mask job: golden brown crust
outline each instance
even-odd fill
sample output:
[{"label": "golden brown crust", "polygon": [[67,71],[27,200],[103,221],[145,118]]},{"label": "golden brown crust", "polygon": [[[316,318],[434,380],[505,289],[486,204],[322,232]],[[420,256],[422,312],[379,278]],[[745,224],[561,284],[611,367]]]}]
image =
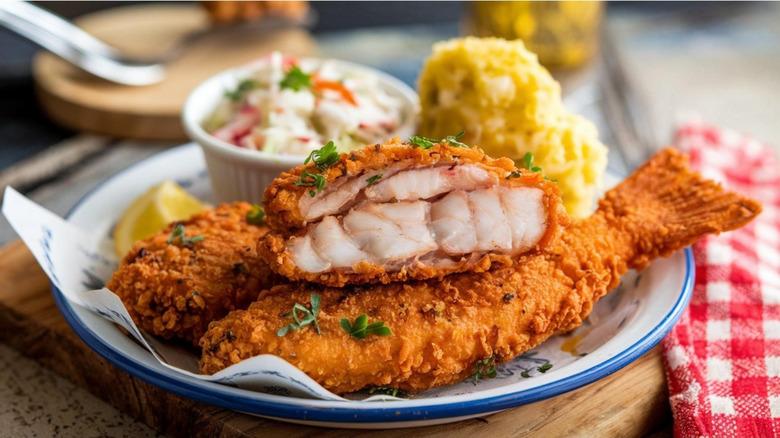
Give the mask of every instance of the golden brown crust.
[{"label": "golden brown crust", "polygon": [[[474,373],[476,361],[493,356],[496,363],[506,362],[556,333],[569,331],[580,325],[597,300],[619,284],[620,276],[630,268],[642,268],[653,258],[679,250],[704,235],[742,227],[760,212],[759,203],[730,192],[686,169],[685,158],[673,150],[664,150],[605,197],[596,213],[566,229],[550,253],[522,256],[515,265],[479,274],[463,272],[438,280],[336,289],[303,283],[278,286],[263,293],[247,310],[231,312],[225,319],[212,323],[202,340],[201,372],[211,374],[244,359],[261,354],[275,354],[295,365],[329,390],[342,394],[369,386],[389,386],[413,392],[458,382]],[[295,303],[308,304],[310,293],[321,293],[322,303],[318,320],[322,335],[307,327],[280,337],[275,332],[291,320],[282,317]],[[352,339],[339,326],[339,318],[353,319],[364,312],[371,322],[382,321],[392,330],[392,336]]]},{"label": "golden brown crust", "polygon": [[224,317],[229,311],[246,307],[256,299],[259,291],[270,286],[274,276],[266,264],[257,259],[255,247],[257,239],[267,232],[267,227],[248,224],[245,216],[252,206],[246,203],[235,203],[202,212],[183,222],[187,238],[203,235],[204,240],[190,244],[182,244],[178,239],[170,244],[166,243],[176,224],[172,224],[157,234],[134,245],[106,286],[121,298],[132,318],[142,330],[166,339],[181,338],[197,347],[200,339],[210,322]]},{"label": "golden brown crust", "polygon": [[[298,208],[300,197],[308,197],[310,188],[295,185],[304,169],[310,172],[318,172],[312,163],[307,166],[300,166],[280,176],[267,189],[264,196],[266,219],[274,230],[259,240],[257,249],[260,257],[277,273],[295,281],[303,280],[338,287],[348,284],[387,283],[395,281],[418,280],[443,277],[450,274],[467,271],[482,272],[489,270],[494,263],[511,265],[513,257],[502,254],[485,254],[474,259],[467,259],[446,268],[435,268],[418,263],[407,266],[398,271],[389,271],[382,265],[365,262],[355,266],[350,270],[330,270],[325,272],[313,273],[301,270],[294,261],[291,253],[286,250],[285,243],[290,236],[305,232],[306,221]],[[543,191],[543,201],[547,215],[545,232],[539,243],[527,253],[543,251],[552,245],[562,229],[571,223],[562,204],[560,191],[555,183],[545,180],[541,174],[517,168],[509,158],[493,159],[484,154],[479,148],[465,148],[452,146],[446,143],[438,144],[427,150],[401,142],[396,138],[389,142],[359,149],[350,154],[342,154],[339,163],[322,173],[329,185],[339,179],[389,167],[404,168],[457,164],[478,164],[486,171],[496,174],[500,185],[506,187],[533,187]],[[507,179],[507,174],[518,171],[520,176]]]}]

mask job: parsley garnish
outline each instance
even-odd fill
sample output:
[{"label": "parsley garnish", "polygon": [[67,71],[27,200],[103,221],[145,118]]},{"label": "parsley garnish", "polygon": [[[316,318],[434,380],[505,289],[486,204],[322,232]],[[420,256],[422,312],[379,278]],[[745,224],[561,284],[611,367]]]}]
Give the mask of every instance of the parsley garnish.
[{"label": "parsley garnish", "polygon": [[180,242],[184,244],[189,244],[198,242],[204,240],[204,235],[199,235],[188,238],[185,237],[185,230],[184,225],[178,224],[174,229],[171,235],[166,242],[170,244],[174,242],[176,238],[179,238]]},{"label": "parsley garnish", "polygon": [[[543,173],[542,168],[533,164],[534,160],[534,155],[530,152],[528,152],[524,155],[523,160],[524,168],[532,171],[538,173]],[[515,171],[510,173],[507,177],[507,179],[514,178],[521,176],[521,172]],[[551,179],[545,175],[544,179],[549,181],[556,182],[558,181],[555,179]]]},{"label": "parsley garnish", "polygon": [[469,148],[469,146],[457,140],[459,138],[465,134],[465,131],[462,131],[456,135],[452,136],[448,136],[443,139],[439,140],[429,138],[420,136],[414,136],[410,137],[409,142],[416,147],[420,147],[424,149],[429,149],[437,143],[448,143],[452,146],[460,147]]},{"label": "parsley garnish", "polygon": [[[310,299],[311,311],[301,304],[296,303],[289,314],[295,321],[281,328],[277,332],[277,337],[283,337],[291,330],[298,330],[307,326],[313,323],[318,335],[322,333],[318,325],[317,318],[320,309],[321,299],[321,295],[316,293],[312,293]],[[298,312],[303,313],[303,318],[299,317]]]},{"label": "parsley garnish", "polygon": [[524,156],[523,161],[524,159],[524,162],[525,168],[530,170],[533,172],[537,172],[541,173],[542,172],[542,168],[538,166],[534,166],[533,164],[534,158],[533,154],[531,152],[527,152]]},{"label": "parsley garnish", "polygon": [[321,171],[326,170],[336,164],[339,160],[340,154],[335,150],[337,149],[333,141],[330,141],[320,149],[312,151],[303,164],[305,165],[309,163],[309,161],[313,161],[317,168]]},{"label": "parsley garnish", "polygon": [[405,397],[408,395],[403,391],[399,390],[399,389],[386,386],[381,386],[377,387],[374,387],[369,390],[369,393],[372,394],[376,392],[379,393],[396,397],[400,396],[401,397]]},{"label": "parsley garnish", "polygon": [[435,143],[437,143],[437,140],[435,140],[420,136],[412,136],[409,140],[410,143],[416,147],[420,147],[424,149],[429,149],[434,146]]},{"label": "parsley garnish", "polygon": [[349,319],[343,317],[340,321],[340,325],[343,330],[348,333],[352,338],[363,339],[372,334],[379,336],[384,336],[391,335],[391,330],[387,327],[385,327],[383,321],[378,321],[367,325],[367,320],[368,318],[366,314],[362,314],[356,318],[353,324],[350,324]]},{"label": "parsley garnish", "polygon": [[[294,185],[298,186],[311,187],[316,187],[317,191],[322,191],[326,183],[326,179],[322,175],[318,174],[312,174],[305,170],[303,170],[299,181],[295,181]],[[310,197],[314,197],[316,194],[314,190],[309,190]]]},{"label": "parsley garnish", "polygon": [[252,204],[252,208],[246,215],[246,219],[249,224],[257,225],[263,223],[264,221],[265,214],[263,209],[260,205],[256,204]]},{"label": "parsley garnish", "polygon": [[225,92],[225,96],[234,101],[238,101],[242,98],[244,93],[248,91],[257,88],[260,84],[256,80],[250,79],[245,79],[239,83],[235,91],[231,91]]},{"label": "parsley garnish", "polygon": [[375,184],[381,179],[383,175],[381,174],[377,174],[367,179],[367,187],[369,187]]},{"label": "parsley garnish", "polygon": [[460,132],[454,136],[447,136],[443,141],[450,143],[453,146],[461,147],[465,148],[469,148],[469,146],[456,140],[461,137],[465,134],[465,130]]},{"label": "parsley garnish", "polygon": [[497,373],[494,362],[495,361],[493,356],[483,359],[477,361],[475,370],[471,377],[473,378],[473,384],[476,385],[481,378],[491,378],[495,377]]},{"label": "parsley garnish", "polygon": [[292,66],[280,83],[280,87],[283,89],[289,88],[297,92],[304,88],[308,88],[312,86],[311,76],[305,73],[297,66]]}]

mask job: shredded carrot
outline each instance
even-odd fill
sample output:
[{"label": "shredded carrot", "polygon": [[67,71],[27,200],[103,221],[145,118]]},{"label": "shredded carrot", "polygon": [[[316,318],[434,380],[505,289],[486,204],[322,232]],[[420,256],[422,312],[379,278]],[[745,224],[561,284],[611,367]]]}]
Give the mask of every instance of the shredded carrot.
[{"label": "shredded carrot", "polygon": [[357,106],[357,103],[352,92],[339,82],[322,80],[315,78],[314,81],[314,86],[315,90],[323,90],[327,89],[339,92],[342,98],[354,106]]}]

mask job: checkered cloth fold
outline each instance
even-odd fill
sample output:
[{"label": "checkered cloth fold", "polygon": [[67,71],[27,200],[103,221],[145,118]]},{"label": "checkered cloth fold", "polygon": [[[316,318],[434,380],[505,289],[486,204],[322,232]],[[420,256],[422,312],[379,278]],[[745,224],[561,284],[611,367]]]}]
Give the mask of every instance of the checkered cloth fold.
[{"label": "checkered cloth fold", "polygon": [[675,437],[767,437],[780,435],[780,273],[780,223],[777,212],[780,207],[780,170],[772,149],[747,136],[695,122],[684,125],[677,133],[676,146],[691,154],[691,163],[706,177],[721,181],[726,188],[751,196],[763,204],[763,213],[747,227],[715,237],[707,237],[694,245],[696,276],[691,303],[679,322],[663,341],[664,360],[674,420]]}]

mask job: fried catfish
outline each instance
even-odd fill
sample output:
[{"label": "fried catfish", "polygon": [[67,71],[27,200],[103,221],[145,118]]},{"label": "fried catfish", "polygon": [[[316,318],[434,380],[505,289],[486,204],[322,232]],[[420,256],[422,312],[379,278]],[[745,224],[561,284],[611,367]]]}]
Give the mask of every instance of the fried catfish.
[{"label": "fried catfish", "polygon": [[224,317],[229,311],[246,307],[257,298],[259,291],[270,286],[275,276],[266,264],[258,259],[255,248],[257,240],[267,232],[267,226],[248,224],[247,215],[253,207],[246,203],[234,203],[198,213],[186,221],[172,224],[152,237],[136,242],[105,287],[120,297],[134,321],[142,330],[166,339],[179,338],[197,347],[210,322]]},{"label": "fried catfish", "polygon": [[[212,323],[202,340],[201,373],[211,374],[257,354],[275,354],[296,366],[332,392],[345,393],[371,386],[388,386],[412,392],[453,384],[473,374],[479,362],[492,357],[496,364],[506,362],[536,346],[554,334],[572,330],[582,324],[596,301],[619,284],[620,276],[629,269],[643,269],[654,259],[680,250],[707,234],[737,229],[752,220],[762,209],[756,201],[723,190],[717,183],[704,179],[687,168],[687,157],[666,148],[605,196],[593,215],[568,227],[550,252],[521,256],[516,264],[479,274],[467,272],[435,280],[358,287],[336,288],[303,283],[282,285],[263,292],[248,309],[231,312],[222,320]],[[369,335],[361,340],[350,335],[339,322],[343,317],[352,321],[364,313],[369,324],[381,322],[393,332],[386,336]],[[320,302],[317,323],[282,333],[278,330],[293,320],[289,313],[297,303],[307,308],[315,294]]]}]

